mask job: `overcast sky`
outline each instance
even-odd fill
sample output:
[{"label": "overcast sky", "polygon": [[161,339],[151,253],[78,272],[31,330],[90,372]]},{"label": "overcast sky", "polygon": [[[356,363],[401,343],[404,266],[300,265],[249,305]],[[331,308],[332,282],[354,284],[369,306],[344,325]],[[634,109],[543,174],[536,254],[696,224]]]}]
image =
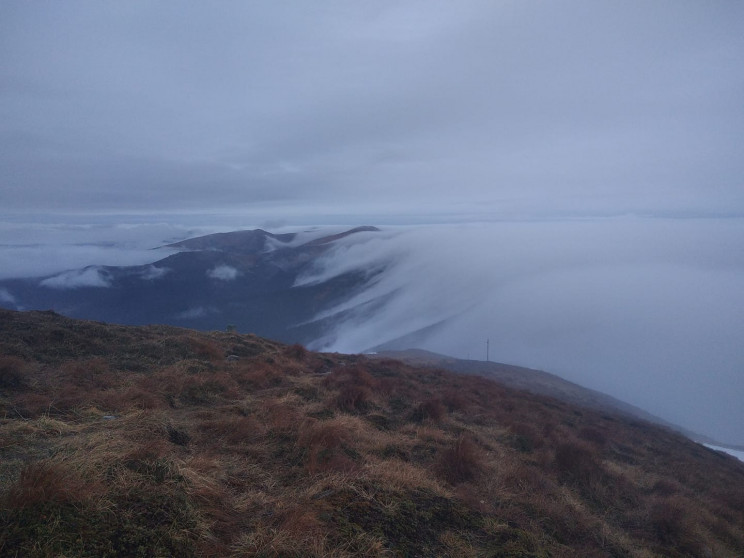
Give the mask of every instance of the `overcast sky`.
[{"label": "overcast sky", "polygon": [[[381,239],[333,255],[323,273],[394,260],[384,281],[367,293],[398,292],[375,318],[352,324],[326,346],[339,350],[363,350],[396,331],[403,333],[446,318],[449,327],[425,338],[427,348],[478,359],[484,335],[491,336],[494,359],[546,369],[620,397],[688,427],[743,444],[744,295],[744,2],[707,0],[526,0],[107,2],[1,0],[0,5],[0,277],[49,274],[93,264],[124,265],[152,261],[149,248],[191,236],[240,228],[335,224],[407,225],[438,222],[440,228],[386,229]],[[4,290],[0,302],[13,305],[13,293]]]},{"label": "overcast sky", "polygon": [[224,212],[301,222],[309,216],[380,215],[403,222],[427,215],[432,219],[617,214],[744,214],[744,63],[744,3],[737,1],[461,1],[103,2],[32,2],[5,0],[0,5],[0,192],[4,213],[78,212],[83,213]]}]

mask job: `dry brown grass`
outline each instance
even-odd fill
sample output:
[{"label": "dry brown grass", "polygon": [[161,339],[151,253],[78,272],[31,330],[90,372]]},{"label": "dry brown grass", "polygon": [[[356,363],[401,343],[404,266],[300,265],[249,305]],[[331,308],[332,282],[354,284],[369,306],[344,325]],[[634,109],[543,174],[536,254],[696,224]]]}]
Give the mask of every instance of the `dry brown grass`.
[{"label": "dry brown grass", "polygon": [[321,355],[248,336],[224,333],[203,334],[170,328],[129,328],[71,321],[57,316],[9,314],[0,339],[0,411],[0,554],[30,556],[167,555],[190,556],[626,556],[744,556],[744,468],[740,463],[653,426],[506,389],[487,380],[407,367],[399,362],[342,355]]},{"label": "dry brown grass", "polygon": [[440,453],[437,460],[435,468],[439,476],[451,484],[458,484],[475,480],[483,471],[484,467],[484,462],[481,452],[473,440],[467,436],[460,436],[451,446]]}]

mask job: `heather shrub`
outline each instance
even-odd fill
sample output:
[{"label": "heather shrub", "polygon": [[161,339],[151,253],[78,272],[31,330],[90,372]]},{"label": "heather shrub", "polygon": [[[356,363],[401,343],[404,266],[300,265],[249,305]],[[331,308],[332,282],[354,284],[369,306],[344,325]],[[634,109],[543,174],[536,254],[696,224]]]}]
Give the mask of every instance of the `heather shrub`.
[{"label": "heather shrub", "polygon": [[39,506],[58,505],[77,505],[83,503],[95,493],[99,487],[94,483],[86,482],[73,471],[59,463],[48,461],[34,461],[25,466],[21,471],[18,479],[3,498],[5,507],[17,509],[21,509]]},{"label": "heather shrub", "polygon": [[174,444],[181,446],[187,446],[191,440],[191,436],[186,429],[177,427],[173,425],[169,425],[166,427],[166,431],[169,441]]},{"label": "heather shrub", "polygon": [[444,390],[441,399],[442,402],[450,412],[457,411],[466,411],[469,405],[468,399],[463,396],[460,392],[461,391],[451,388]]},{"label": "heather shrub", "polygon": [[189,337],[188,340],[189,346],[191,350],[196,356],[198,358],[211,361],[219,361],[224,359],[224,352],[219,344],[211,340],[194,337]]},{"label": "heather shrub", "polygon": [[0,389],[15,390],[23,389],[28,386],[27,369],[27,365],[24,361],[16,357],[4,356],[0,358]]},{"label": "heather shrub", "polygon": [[269,431],[276,435],[284,435],[296,433],[298,425],[301,420],[300,415],[295,407],[290,403],[275,399],[271,399],[262,402],[259,412],[259,416],[263,418],[264,424]]},{"label": "heather shrub", "polygon": [[351,435],[349,431],[340,425],[326,422],[312,421],[304,425],[298,438],[298,446],[305,448],[305,466],[309,473],[314,473],[325,471],[336,471],[343,472],[352,470],[357,466],[351,458],[354,453],[345,446]]},{"label": "heather shrub", "polygon": [[525,453],[529,453],[543,445],[543,439],[532,425],[522,422],[518,422],[510,425],[511,437],[510,441],[512,446],[519,451]]},{"label": "heather shrub", "polygon": [[258,435],[263,431],[259,424],[253,417],[237,416],[229,416],[202,422],[199,426],[199,430],[207,435],[207,439],[212,443],[219,442],[226,442],[230,444],[236,444],[255,440]]},{"label": "heather shrub", "polygon": [[680,489],[680,485],[668,479],[661,479],[656,481],[652,487],[651,492],[660,496],[670,496],[677,493]]},{"label": "heather shrub", "polygon": [[701,542],[697,529],[697,523],[694,518],[694,513],[690,508],[690,504],[684,499],[677,496],[657,499],[650,508],[648,518],[652,536],[666,549],[675,549],[683,555],[690,555],[697,556],[702,554]]},{"label": "heather shrub", "polygon": [[232,376],[237,383],[242,387],[246,389],[261,389],[281,386],[284,380],[284,376],[280,370],[275,365],[264,362],[255,362],[245,363],[239,362],[234,368],[232,372]]},{"label": "heather shrub", "polygon": [[108,390],[97,395],[95,401],[100,407],[112,412],[122,412],[133,409],[150,410],[164,407],[166,403],[164,399],[156,393],[139,386],[135,385],[122,390]]},{"label": "heather shrub", "polygon": [[602,471],[601,466],[595,454],[589,446],[583,442],[570,440],[557,445],[555,452],[554,465],[560,481],[580,485],[586,486],[595,481],[601,476]]},{"label": "heather shrub", "polygon": [[33,418],[42,414],[49,413],[56,410],[52,396],[50,394],[31,391],[21,393],[14,398],[14,409],[15,413],[19,414],[24,418]]},{"label": "heather shrub", "polygon": [[484,466],[483,459],[477,446],[473,440],[467,436],[463,435],[458,438],[451,447],[439,452],[435,467],[435,471],[439,477],[451,484],[457,484],[474,480],[482,471]]},{"label": "heather shrub", "polygon": [[371,396],[371,392],[369,388],[365,386],[350,384],[352,385],[344,385],[340,390],[335,400],[337,409],[347,412],[363,412],[367,409]]},{"label": "heather shrub", "polygon": [[446,416],[446,407],[439,398],[429,398],[415,407],[412,414],[411,419],[416,422],[421,422],[427,420],[435,422],[441,421]]},{"label": "heather shrub", "polygon": [[291,358],[300,362],[305,362],[308,357],[308,352],[306,348],[302,345],[298,343],[292,345],[287,347],[284,353]]},{"label": "heather shrub", "polygon": [[592,443],[598,447],[604,447],[607,442],[606,436],[602,432],[595,428],[589,427],[584,427],[579,430],[578,434],[579,438],[585,441]]},{"label": "heather shrub", "polygon": [[325,378],[323,382],[324,386],[330,389],[339,388],[345,385],[352,384],[360,387],[373,388],[377,387],[377,379],[373,376],[365,369],[357,366],[337,367]]}]

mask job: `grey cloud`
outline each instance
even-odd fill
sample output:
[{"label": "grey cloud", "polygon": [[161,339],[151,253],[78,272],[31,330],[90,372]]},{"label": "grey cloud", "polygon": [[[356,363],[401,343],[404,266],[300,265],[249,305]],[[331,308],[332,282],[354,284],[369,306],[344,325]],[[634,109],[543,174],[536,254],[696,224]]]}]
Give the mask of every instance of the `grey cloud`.
[{"label": "grey cloud", "polygon": [[199,318],[208,315],[218,313],[218,310],[212,307],[206,306],[196,306],[183,311],[175,315],[175,318],[180,319],[190,319]]},{"label": "grey cloud", "polygon": [[[492,341],[505,360],[545,367],[653,406],[674,419],[688,407],[690,418],[742,439],[721,419],[727,412],[732,425],[744,423],[730,396],[744,391],[732,370],[743,362],[731,338],[742,331],[736,287],[741,285],[741,221],[638,220],[552,225],[538,220],[633,215],[685,217],[744,215],[742,139],[744,135],[744,4],[735,2],[515,2],[465,1],[221,3],[0,2],[0,277],[47,276],[91,265],[146,265],[168,254],[148,249],[189,236],[261,225],[394,224],[519,220],[524,223],[413,231],[389,230],[378,238],[344,246],[326,266],[301,280],[314,281],[352,265],[385,271],[350,307],[383,309],[372,321],[358,320],[338,335],[332,347],[356,350],[434,322],[447,325],[427,335],[431,348],[477,354],[472,338],[492,327]],[[60,284],[99,279],[92,273],[84,279],[59,274]],[[712,380],[706,385],[690,371],[693,363]],[[649,369],[647,391],[639,389],[640,371]]]},{"label": "grey cloud", "polygon": [[731,442],[744,443],[739,425],[744,421],[740,400],[744,351],[739,339],[744,331],[744,256],[730,247],[744,232],[740,221],[656,221],[626,219],[609,221],[521,223],[393,229],[380,236],[341,246],[307,282],[323,279],[354,269],[368,270],[384,266],[386,270],[359,296],[326,314],[352,311],[326,338],[317,341],[313,348],[357,353],[415,332],[420,347],[465,358],[485,359],[485,340],[490,339],[492,359],[545,369],[586,386],[605,391],[684,426]]},{"label": "grey cloud", "polygon": [[744,48],[742,7],[731,3],[655,5],[644,2],[548,4],[464,2],[350,4],[329,1],[320,3],[189,5],[130,3],[115,6],[72,2],[61,6],[5,3],[2,8],[2,123],[0,130],[7,208],[20,211],[84,208],[114,211],[273,206],[276,210],[313,202],[328,212],[364,213],[370,202],[382,199],[415,214],[423,196],[430,211],[442,211],[459,202],[475,213],[523,215],[644,212],[742,213],[744,202],[740,187],[744,81],[737,54]]},{"label": "grey cloud", "polygon": [[11,305],[12,307],[16,307],[16,299],[8,290],[4,288],[0,288],[0,303]]},{"label": "grey cloud", "polygon": [[110,276],[103,270],[92,267],[81,270],[75,270],[62,273],[48,278],[41,281],[40,285],[50,288],[57,289],[71,289],[83,287],[111,287]]},{"label": "grey cloud", "polygon": [[239,276],[239,272],[236,268],[226,265],[220,265],[211,269],[207,272],[207,276],[212,279],[223,281],[230,281],[234,280]]},{"label": "grey cloud", "polygon": [[172,254],[172,250],[154,248],[206,232],[220,231],[220,227],[190,227],[160,222],[146,223],[107,223],[107,216],[101,216],[98,224],[82,224],[59,222],[57,218],[51,223],[3,222],[0,226],[0,278],[43,277],[92,265],[142,265],[151,263]]},{"label": "grey cloud", "polygon": [[163,267],[154,266],[154,265],[152,266],[148,266],[140,275],[142,279],[149,280],[154,280],[159,279],[171,272],[171,268]]}]

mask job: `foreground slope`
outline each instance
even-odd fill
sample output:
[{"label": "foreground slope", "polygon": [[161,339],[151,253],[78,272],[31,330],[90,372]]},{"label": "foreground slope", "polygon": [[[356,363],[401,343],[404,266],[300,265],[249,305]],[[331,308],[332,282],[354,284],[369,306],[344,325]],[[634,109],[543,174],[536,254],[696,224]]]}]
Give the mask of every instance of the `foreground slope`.
[{"label": "foreground slope", "polygon": [[555,398],[565,402],[600,411],[608,411],[659,424],[676,430],[697,441],[716,443],[716,441],[668,422],[641,409],[603,393],[582,386],[545,371],[497,362],[460,359],[420,349],[382,351],[375,354],[378,358],[392,358],[416,366],[442,369],[458,373],[477,375],[492,379],[505,386]]},{"label": "foreground slope", "polygon": [[741,556],[744,552],[744,464],[665,429],[643,422],[512,389],[484,378],[408,366],[395,360],[313,353],[249,335],[220,332],[204,333],[164,326],[126,327],[67,319],[53,313],[0,311],[0,510],[0,555],[18,556]]}]

